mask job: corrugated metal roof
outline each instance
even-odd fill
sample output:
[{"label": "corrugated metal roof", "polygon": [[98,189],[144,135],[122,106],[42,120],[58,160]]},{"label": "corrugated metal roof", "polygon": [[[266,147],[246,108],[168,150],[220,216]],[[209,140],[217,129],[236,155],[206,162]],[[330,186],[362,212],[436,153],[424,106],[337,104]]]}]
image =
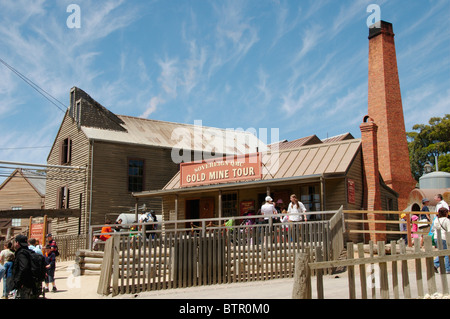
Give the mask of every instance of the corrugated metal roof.
[{"label": "corrugated metal roof", "polygon": [[347,133],[342,134],[327,138],[322,140],[323,143],[330,143],[345,140],[350,139],[354,139],[353,135],[349,132]]},{"label": "corrugated metal roof", "polygon": [[[294,149],[282,150],[272,153],[264,153],[262,157],[263,171],[262,180],[279,180],[285,178],[308,176],[314,176],[326,174],[345,174],[361,145],[361,139],[352,139],[331,143],[327,143],[304,146]],[[179,171],[163,189],[166,190],[174,190],[180,188],[180,175]]]},{"label": "corrugated metal roof", "polygon": [[122,143],[184,149],[190,149],[202,151],[215,151],[216,153],[231,154],[239,154],[252,153],[256,152],[257,148],[261,151],[266,151],[266,145],[254,135],[249,132],[208,127],[146,119],[121,115],[117,116],[125,123],[121,125],[127,130],[126,132],[116,131],[90,127],[82,127],[83,132],[89,139],[107,141],[112,141]]},{"label": "corrugated metal roof", "polygon": [[315,135],[310,135],[312,136],[303,137],[292,141],[288,141],[286,140],[276,143],[269,145],[273,147],[277,146],[279,150],[291,149],[296,148],[307,145],[320,144],[323,142]]}]

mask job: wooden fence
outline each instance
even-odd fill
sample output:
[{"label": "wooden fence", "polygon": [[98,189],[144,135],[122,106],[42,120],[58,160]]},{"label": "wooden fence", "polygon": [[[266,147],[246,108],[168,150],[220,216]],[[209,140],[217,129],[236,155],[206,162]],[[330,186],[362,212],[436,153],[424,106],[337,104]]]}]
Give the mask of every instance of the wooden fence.
[{"label": "wooden fence", "polygon": [[[192,220],[182,220],[183,224],[197,222],[199,227],[181,228],[181,224],[174,227],[169,226],[176,221],[164,222],[160,230],[150,232],[148,239],[145,231],[112,233],[112,237],[106,241],[101,273],[99,282],[98,293],[108,295],[111,291],[113,295],[128,293],[138,293],[142,291],[238,282],[264,280],[292,277],[296,254],[318,246],[323,247],[324,260],[331,260],[339,256],[343,248],[343,213],[342,209],[331,212],[317,212],[317,216],[323,216],[321,220],[302,222],[276,223],[271,219],[264,223],[256,223],[265,216],[232,217],[236,222],[231,226],[224,226],[224,219]],[[245,220],[253,220],[255,223],[244,223]]]},{"label": "wooden fence", "polygon": [[[449,290],[444,258],[450,255],[450,249],[443,249],[442,242],[438,237],[438,249],[433,249],[431,236],[426,236],[424,242],[424,252],[420,247],[419,238],[414,239],[414,252],[408,253],[404,243],[401,239],[398,252],[395,240],[390,243],[390,255],[386,255],[386,246],[384,242],[378,242],[376,249],[379,256],[374,256],[375,247],[370,241],[370,257],[365,257],[364,245],[361,243],[357,245],[358,258],[354,258],[354,243],[347,243],[347,260],[335,261],[322,261],[321,248],[317,246],[315,252],[316,260],[313,261],[309,258],[310,254],[298,254],[296,261],[296,271],[293,297],[300,299],[310,299],[312,295],[311,288],[311,271],[316,270],[317,290],[317,298],[324,299],[324,287],[322,270],[332,267],[347,267],[348,275],[348,299],[360,299],[376,298],[387,299],[392,298],[397,299],[422,298],[426,293],[432,295],[440,291],[444,295],[449,294]],[[439,274],[435,271],[434,258],[439,258]],[[450,233],[446,233],[446,242],[450,241]],[[359,278],[359,294],[357,294],[358,288],[358,276]],[[426,282],[427,289],[423,288]],[[387,267],[390,262],[392,267]],[[299,285],[300,281],[304,284]]]},{"label": "wooden fence", "polygon": [[87,235],[69,235],[63,236],[59,235],[54,237],[58,247],[58,252],[61,254],[58,256],[58,260],[61,261],[74,260],[76,257],[77,251],[86,247],[87,241]]},{"label": "wooden fence", "polygon": [[[411,218],[414,215],[419,215],[427,212],[388,211],[376,211],[354,210],[344,210],[345,218],[346,230],[348,234],[357,234],[362,236],[366,239],[372,237],[384,237],[388,241],[394,239],[398,239],[404,236],[410,239],[412,234],[412,226],[415,224],[427,224],[431,226],[432,222],[426,222],[412,221]],[[428,234],[428,231],[424,231],[419,228],[415,234],[420,236]],[[400,224],[406,224],[406,231],[400,231]],[[405,222],[400,219],[400,214],[406,214]],[[413,240],[408,240],[407,245],[412,248]],[[373,216],[373,218],[368,218],[369,214]],[[368,224],[373,224],[371,229]],[[431,214],[436,214],[433,212],[428,212]],[[369,242],[370,240],[365,240],[365,242]]]}]

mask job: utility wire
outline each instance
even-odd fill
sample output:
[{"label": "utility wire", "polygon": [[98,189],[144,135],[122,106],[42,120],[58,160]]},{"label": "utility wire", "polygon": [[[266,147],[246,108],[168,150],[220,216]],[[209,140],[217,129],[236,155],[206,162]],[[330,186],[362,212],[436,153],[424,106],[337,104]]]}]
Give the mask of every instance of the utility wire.
[{"label": "utility wire", "polygon": [[67,106],[40,87],[17,70],[13,67],[11,66],[2,59],[0,57],[0,62],[13,72],[29,85],[40,94],[59,109],[63,113],[67,112],[56,103],[58,103],[64,107],[65,108],[67,108]]}]

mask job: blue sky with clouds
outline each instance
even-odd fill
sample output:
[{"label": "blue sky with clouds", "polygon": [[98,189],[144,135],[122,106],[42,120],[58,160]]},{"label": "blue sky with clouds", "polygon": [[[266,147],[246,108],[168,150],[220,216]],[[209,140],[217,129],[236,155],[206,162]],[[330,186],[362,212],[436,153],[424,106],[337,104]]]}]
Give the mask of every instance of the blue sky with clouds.
[{"label": "blue sky with clouds", "polygon": [[[370,14],[366,10],[369,4],[378,4],[381,10],[381,19],[393,23],[406,128],[409,132],[416,123],[426,123],[431,116],[442,116],[450,111],[450,1],[446,0],[234,0],[162,0],[158,1],[84,0],[56,1],[0,0],[0,58],[13,67],[67,106],[70,87],[79,86],[108,109],[117,114],[193,124],[195,120],[202,120],[203,125],[224,128],[279,128],[279,138],[290,140],[316,134],[320,139],[348,132],[360,138],[359,126],[367,110],[368,29],[366,22]],[[0,160],[44,164],[64,115],[62,111],[38,93],[4,65],[0,63]],[[71,3],[80,7],[80,28],[68,28],[67,21],[73,12],[66,10]]]}]

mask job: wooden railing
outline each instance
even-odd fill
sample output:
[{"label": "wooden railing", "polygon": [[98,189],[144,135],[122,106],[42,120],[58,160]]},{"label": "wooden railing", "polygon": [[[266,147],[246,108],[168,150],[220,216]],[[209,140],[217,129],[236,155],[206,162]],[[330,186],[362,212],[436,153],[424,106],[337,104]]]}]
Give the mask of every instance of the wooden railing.
[{"label": "wooden railing", "polygon": [[[354,246],[352,242],[347,243],[347,260],[321,261],[321,247],[316,247],[315,260],[309,258],[310,254],[299,254],[296,259],[296,269],[293,298],[300,299],[310,299],[312,295],[311,286],[311,271],[316,270],[317,290],[317,299],[325,298],[324,291],[326,291],[324,285],[322,271],[331,267],[347,267],[348,273],[348,299],[354,299],[358,298],[365,299],[369,298],[395,299],[423,298],[427,294],[432,295],[440,291],[444,295],[449,295],[448,281],[445,266],[444,257],[450,255],[450,249],[443,249],[441,238],[437,239],[439,249],[432,248],[432,241],[430,236],[426,236],[424,242],[424,250],[420,249],[419,238],[414,239],[414,252],[407,253],[406,247],[402,239],[398,245],[394,240],[390,244],[390,255],[386,254],[386,246],[384,242],[378,242],[376,249],[370,241],[370,256],[366,257],[363,243],[357,245],[358,258],[354,258]],[[439,274],[435,271],[434,258],[439,258]],[[446,242],[450,241],[450,233],[446,233]],[[358,277],[360,292],[357,295]],[[439,285],[435,282],[439,276]],[[414,261],[414,267],[411,263],[407,261]],[[427,290],[423,289],[426,282]],[[374,256],[374,251],[377,251],[377,256]],[[416,278],[409,278],[412,274]],[[392,267],[387,267],[390,262]],[[412,287],[415,281],[416,287]],[[411,267],[415,269],[414,273]],[[401,277],[401,283],[398,282]]]},{"label": "wooden railing", "polygon": [[[328,212],[315,212],[316,216],[322,216],[318,220],[305,222],[274,223],[270,218],[267,223],[256,223],[266,216],[234,217],[235,224],[231,226],[224,226],[224,219],[191,220],[163,222],[159,230],[151,231],[148,239],[145,230],[111,233],[112,237],[106,241],[98,292],[107,296],[112,290],[113,295],[171,288],[284,278],[293,276],[294,258],[298,252],[305,252],[307,248],[311,250],[318,246],[324,247],[324,260],[330,260],[339,255],[343,247],[343,237],[343,214],[340,210]],[[199,226],[186,228],[182,226],[193,222]],[[256,222],[245,224],[241,222],[248,219]]]},{"label": "wooden railing", "polygon": [[87,235],[71,235],[63,236],[59,235],[54,237],[55,240],[58,247],[58,251],[60,255],[57,257],[59,261],[74,260],[76,257],[77,252],[81,249],[86,247],[87,241]]},{"label": "wooden railing", "polygon": [[[399,240],[404,234],[408,238],[407,245],[412,248],[414,242],[411,240],[412,230],[412,226],[415,224],[427,224],[431,226],[432,222],[426,222],[412,221],[411,218],[414,215],[426,214],[428,212],[415,212],[393,211],[375,211],[353,210],[344,210],[346,227],[346,232],[349,234],[378,234],[389,235],[392,237],[397,237]],[[413,234],[417,234],[419,237],[428,235],[428,231],[419,230]],[[371,223],[382,227],[384,229],[369,229],[368,224]],[[400,224],[406,224],[406,231],[400,231]],[[404,213],[406,216],[405,221],[400,220],[400,215]],[[368,214],[372,214],[376,217],[372,219],[368,218]],[[385,216],[394,216],[394,219],[386,219]],[[360,217],[358,218],[349,218],[351,215]],[[377,219],[376,216],[384,217],[381,219]],[[351,226],[355,224],[355,228]]]}]

